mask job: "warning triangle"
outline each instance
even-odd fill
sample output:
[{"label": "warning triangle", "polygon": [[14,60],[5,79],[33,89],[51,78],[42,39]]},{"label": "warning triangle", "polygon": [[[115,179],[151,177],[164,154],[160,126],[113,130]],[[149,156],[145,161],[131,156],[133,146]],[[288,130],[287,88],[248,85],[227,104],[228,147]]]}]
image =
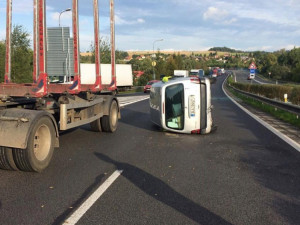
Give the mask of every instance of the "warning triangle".
[{"label": "warning triangle", "polygon": [[254,62],[252,62],[249,67],[249,69],[257,69],[257,68]]}]

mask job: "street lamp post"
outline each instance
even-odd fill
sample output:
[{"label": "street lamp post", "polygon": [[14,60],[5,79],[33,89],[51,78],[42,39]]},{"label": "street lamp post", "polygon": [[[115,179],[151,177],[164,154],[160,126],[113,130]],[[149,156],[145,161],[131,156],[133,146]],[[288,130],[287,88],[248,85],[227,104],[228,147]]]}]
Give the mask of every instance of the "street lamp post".
[{"label": "street lamp post", "polygon": [[157,39],[159,40],[155,40],[153,43],[153,57],[152,55],[153,59],[152,65],[153,67],[153,80],[155,80],[155,68],[154,53],[154,45],[156,42],[163,41],[163,39]]},{"label": "street lamp post", "polygon": [[71,11],[71,8],[68,8],[60,12],[59,17],[59,28],[61,26],[60,21],[61,14],[65,12]]}]

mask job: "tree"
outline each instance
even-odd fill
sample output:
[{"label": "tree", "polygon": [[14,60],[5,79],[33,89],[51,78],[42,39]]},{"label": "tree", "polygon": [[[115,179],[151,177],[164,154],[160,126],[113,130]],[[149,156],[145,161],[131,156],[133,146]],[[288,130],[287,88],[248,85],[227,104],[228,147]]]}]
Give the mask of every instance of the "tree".
[{"label": "tree", "polygon": [[[112,63],[111,62],[111,48],[109,40],[106,38],[105,40],[102,36],[100,39],[100,47],[99,45],[100,51],[100,59],[101,63],[106,64]],[[95,48],[94,43],[91,43],[90,48],[90,52],[92,52],[92,56],[90,58],[82,57],[83,62],[88,62],[90,59],[90,63],[95,63]],[[116,62],[118,63],[126,57],[128,56],[128,53],[123,51],[117,50],[115,52]]]},{"label": "tree", "polygon": [[166,74],[164,75],[171,76],[174,74],[174,70],[178,69],[177,68],[176,61],[175,61],[173,56],[170,56],[167,61],[166,70]]},{"label": "tree", "polygon": [[32,82],[33,60],[33,52],[31,48],[30,50],[30,40],[29,38],[30,34],[26,31],[24,30],[23,26],[19,25],[14,25],[13,30],[11,38],[11,47],[12,51],[11,60],[11,74],[12,82],[19,83],[30,83]]}]

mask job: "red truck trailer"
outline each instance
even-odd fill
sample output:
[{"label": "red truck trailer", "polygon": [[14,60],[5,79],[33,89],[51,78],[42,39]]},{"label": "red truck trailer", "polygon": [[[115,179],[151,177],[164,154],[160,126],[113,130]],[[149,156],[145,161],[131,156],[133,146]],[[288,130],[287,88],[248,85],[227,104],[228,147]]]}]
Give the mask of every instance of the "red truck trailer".
[{"label": "red truck trailer", "polygon": [[72,84],[50,84],[46,69],[46,20],[45,16],[46,4],[46,0],[33,0],[34,4],[34,23],[33,46],[34,50],[33,69],[33,83],[27,84],[17,84],[11,82],[11,43],[12,21],[12,0],[7,0],[6,31],[6,50],[5,77],[4,82],[0,84],[0,169],[42,172],[49,165],[55,148],[59,146],[59,132],[90,123],[92,130],[98,132],[114,132],[117,128],[118,120],[120,116],[119,104],[117,98],[112,94],[116,89],[115,62],[115,39],[114,16],[114,0],[110,0],[111,49],[111,67],[112,79],[110,85],[102,85],[101,81],[99,39],[99,23],[98,0],[93,0],[94,10],[94,28],[96,72],[96,80],[94,84],[81,84],[79,50],[78,0],[72,0],[72,17],[74,53],[74,78]]}]

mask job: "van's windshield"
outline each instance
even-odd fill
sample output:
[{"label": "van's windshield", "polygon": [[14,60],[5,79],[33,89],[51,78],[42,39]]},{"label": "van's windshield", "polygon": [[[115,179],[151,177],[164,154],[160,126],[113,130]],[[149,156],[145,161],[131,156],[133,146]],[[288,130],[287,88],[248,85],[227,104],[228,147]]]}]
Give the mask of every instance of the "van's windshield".
[{"label": "van's windshield", "polygon": [[184,126],[184,88],[183,84],[176,84],[166,88],[165,95],[165,109],[166,113],[165,115],[166,127],[178,130],[183,130]]}]

